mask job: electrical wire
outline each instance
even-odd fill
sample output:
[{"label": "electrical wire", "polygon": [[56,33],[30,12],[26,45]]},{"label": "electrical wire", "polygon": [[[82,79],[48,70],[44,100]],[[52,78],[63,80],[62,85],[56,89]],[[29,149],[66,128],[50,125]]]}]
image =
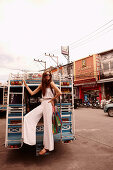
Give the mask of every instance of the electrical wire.
[{"label": "electrical wire", "polygon": [[[79,43],[74,46],[70,47],[70,49],[76,48],[88,43],[93,40],[97,39],[98,38],[104,34],[104,35],[109,32],[113,30],[113,28],[111,28],[111,29],[103,33],[102,31],[98,33],[91,37],[90,37],[82,42]],[[108,27],[103,30],[103,31],[109,28],[111,27]],[[99,35],[96,37],[94,36],[97,35]],[[112,27],[113,25],[113,24],[111,25]],[[102,34],[100,35],[97,34]]]},{"label": "electrical wire", "polygon": [[[113,22],[113,19],[111,20],[97,29],[89,34],[88,34],[84,36],[78,40],[68,45],[70,46],[77,43],[82,40],[88,37],[93,34],[107,25],[112,22]],[[112,25],[113,25],[113,24],[112,23]]]},{"label": "electrical wire", "polygon": [[5,66],[0,66],[2,68],[8,69],[11,70],[19,71],[26,72],[30,72],[35,70],[31,70],[19,68],[12,68]]},{"label": "electrical wire", "polygon": [[[97,37],[94,36],[97,36],[99,34],[104,33],[104,34],[109,32],[113,30],[113,28],[106,32],[102,32],[108,29],[113,26],[113,24],[112,24],[107,27],[106,26],[112,22],[113,22],[113,19],[111,20],[97,29],[91,33],[87,35],[86,35],[78,40],[70,44],[69,43],[70,49],[74,49],[83,45],[84,45],[97,38]],[[43,61],[45,58],[47,62],[47,59],[44,53],[43,53],[37,57],[39,58],[37,59],[41,59],[43,56]],[[8,69],[15,70],[20,70],[20,71],[25,69],[19,69],[11,68],[4,66],[2,66]],[[59,52],[59,49],[55,49],[57,50],[50,51],[53,52]],[[32,66],[30,65],[34,64],[34,60],[33,63],[29,65]],[[101,36],[103,35],[99,35],[98,37]],[[49,61],[51,61],[50,58]],[[33,70],[28,70],[31,71]],[[101,30],[102,29],[104,30]],[[99,31],[100,30],[102,31]]]},{"label": "electrical wire", "polygon": [[[92,35],[95,36],[96,34],[98,34],[111,27],[113,24],[112,24],[109,26],[108,27],[98,33],[97,31],[100,30],[112,22],[113,22],[113,19],[101,26],[99,28],[89,34],[88,34],[82,37],[83,37],[76,41],[75,42],[69,44],[71,50],[73,47],[70,46],[73,46],[73,44],[75,45],[79,43],[83,43],[84,41],[87,41],[83,39],[85,39],[93,34],[96,33],[95,35]],[[58,52],[61,51],[59,49],[54,50],[50,52]],[[90,39],[90,38],[87,38]],[[97,33],[96,33],[97,32]]]}]

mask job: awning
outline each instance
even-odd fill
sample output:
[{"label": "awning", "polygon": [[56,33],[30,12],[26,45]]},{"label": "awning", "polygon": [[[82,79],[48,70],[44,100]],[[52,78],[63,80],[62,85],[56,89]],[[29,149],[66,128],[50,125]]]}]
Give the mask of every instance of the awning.
[{"label": "awning", "polygon": [[89,85],[92,84],[96,84],[96,79],[94,78],[90,79],[84,79],[76,81],[74,81],[74,86],[86,85],[89,84]]},{"label": "awning", "polygon": [[96,82],[92,82],[88,83],[84,83],[78,84],[74,84],[75,88],[77,86],[85,85],[89,85],[96,84]]},{"label": "awning", "polygon": [[106,79],[102,79],[97,81],[97,83],[102,83],[109,82],[113,82],[113,78],[108,78]]}]

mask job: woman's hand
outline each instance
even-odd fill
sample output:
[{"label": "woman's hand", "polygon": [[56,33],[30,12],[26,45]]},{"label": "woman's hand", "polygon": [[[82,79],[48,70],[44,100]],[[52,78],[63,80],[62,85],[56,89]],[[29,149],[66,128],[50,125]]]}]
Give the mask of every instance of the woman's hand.
[{"label": "woman's hand", "polygon": [[26,84],[25,80],[22,80],[22,81],[24,84],[25,86]]},{"label": "woman's hand", "polygon": [[52,105],[53,107],[54,105],[54,100],[52,99],[47,103],[51,103]]}]

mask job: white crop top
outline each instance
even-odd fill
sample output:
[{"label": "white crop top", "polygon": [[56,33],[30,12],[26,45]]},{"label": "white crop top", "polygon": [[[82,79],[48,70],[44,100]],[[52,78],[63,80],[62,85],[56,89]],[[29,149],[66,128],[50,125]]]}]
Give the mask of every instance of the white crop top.
[{"label": "white crop top", "polygon": [[53,98],[54,96],[54,94],[53,94],[51,89],[50,88],[46,88],[45,96],[44,97],[42,93],[42,98]]}]

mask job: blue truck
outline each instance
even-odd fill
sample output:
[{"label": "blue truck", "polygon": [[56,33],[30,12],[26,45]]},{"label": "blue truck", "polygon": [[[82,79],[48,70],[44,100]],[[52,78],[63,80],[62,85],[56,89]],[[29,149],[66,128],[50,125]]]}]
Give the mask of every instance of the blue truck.
[{"label": "blue truck", "polygon": [[1,115],[6,114],[7,108],[7,95],[8,89],[7,85],[1,84],[0,87],[0,115],[3,114]]},{"label": "blue truck", "polygon": [[[41,83],[41,74],[37,73],[26,73],[28,74],[16,75],[11,74],[8,83],[8,98],[6,122],[6,130],[5,147],[6,147],[10,149],[18,149],[22,147],[23,143],[23,124],[24,116],[30,111],[39,105],[40,105],[41,91],[35,95],[33,96],[30,95],[22,82],[22,79],[24,79],[30,88],[33,90]],[[54,138],[55,142],[61,141],[64,142],[68,142],[75,139],[75,127],[73,109],[74,109],[73,90],[73,77],[71,76],[66,77],[58,76],[57,78],[53,78],[54,83],[59,87],[62,92],[62,96],[57,100],[56,105],[59,108],[62,120],[62,125],[60,133],[54,134]],[[43,144],[43,131],[44,127],[43,122],[43,117],[42,117],[36,128],[36,155],[38,155],[39,150],[42,148]]]}]

